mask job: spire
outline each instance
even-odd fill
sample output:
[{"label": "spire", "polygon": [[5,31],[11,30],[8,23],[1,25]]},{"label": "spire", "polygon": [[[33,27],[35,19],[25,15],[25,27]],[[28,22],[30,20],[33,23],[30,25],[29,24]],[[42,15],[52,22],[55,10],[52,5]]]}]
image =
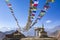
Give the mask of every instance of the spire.
[{"label": "spire", "polygon": [[42,31],[44,31],[44,24],[42,24]]},{"label": "spire", "polygon": [[44,24],[42,24],[42,28],[44,28]]}]

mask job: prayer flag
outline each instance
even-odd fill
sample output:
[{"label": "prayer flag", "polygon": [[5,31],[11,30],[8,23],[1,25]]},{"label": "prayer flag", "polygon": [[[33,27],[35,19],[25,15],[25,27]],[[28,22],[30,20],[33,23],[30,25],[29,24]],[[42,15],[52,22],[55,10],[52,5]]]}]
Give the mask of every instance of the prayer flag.
[{"label": "prayer flag", "polygon": [[5,0],[8,2],[10,0]]},{"label": "prayer flag", "polygon": [[11,12],[12,13],[14,13],[12,9]]},{"label": "prayer flag", "polygon": [[34,12],[33,14],[32,12],[32,16],[35,16]]},{"label": "prayer flag", "polygon": [[33,6],[37,7],[37,6],[39,2],[36,0],[34,0]]},{"label": "prayer flag", "polygon": [[49,7],[50,6],[44,5],[44,9],[47,10]]},{"label": "prayer flag", "polygon": [[33,7],[31,8],[36,9],[38,8],[33,6]]},{"label": "prayer flag", "polygon": [[45,10],[41,10],[41,12],[45,12]]},{"label": "prayer flag", "polygon": [[47,5],[48,7],[49,3],[47,1],[45,5]]},{"label": "prayer flag", "polygon": [[12,6],[9,2],[8,7],[12,7]]},{"label": "prayer flag", "polygon": [[34,7],[30,7],[31,12],[32,11],[36,11],[38,9]]},{"label": "prayer flag", "polygon": [[39,16],[38,16],[37,20],[38,18],[39,20],[43,17]]},{"label": "prayer flag", "polygon": [[32,19],[34,19],[34,16],[31,16]]},{"label": "prayer flag", "polygon": [[9,2],[9,0],[4,0],[7,2]]},{"label": "prayer flag", "polygon": [[39,2],[38,1],[34,1],[34,4],[38,4]]},{"label": "prayer flag", "polygon": [[54,0],[47,0],[47,2],[54,2]]},{"label": "prayer flag", "polygon": [[10,2],[8,5],[9,6],[11,6]]},{"label": "prayer flag", "polygon": [[31,11],[36,11],[38,9],[31,9]]},{"label": "prayer flag", "polygon": [[49,6],[45,5],[44,6],[45,8],[49,8]]},{"label": "prayer flag", "polygon": [[38,4],[33,4],[34,7],[37,7]]},{"label": "prayer flag", "polygon": [[45,12],[41,12],[40,15],[41,17],[45,15]]},{"label": "prayer flag", "polygon": [[31,11],[34,13],[36,13],[36,11]]},{"label": "prayer flag", "polygon": [[38,0],[33,0],[36,1]]},{"label": "prayer flag", "polygon": [[33,6],[34,7],[30,7],[30,9],[36,9],[37,11],[37,8]]},{"label": "prayer flag", "polygon": [[10,7],[9,8],[10,10],[14,10]]}]

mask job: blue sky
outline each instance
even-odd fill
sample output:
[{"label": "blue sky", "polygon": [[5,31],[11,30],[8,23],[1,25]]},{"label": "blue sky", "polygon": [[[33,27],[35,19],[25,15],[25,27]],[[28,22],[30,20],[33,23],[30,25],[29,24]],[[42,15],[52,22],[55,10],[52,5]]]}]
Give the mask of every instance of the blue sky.
[{"label": "blue sky", "polygon": [[[50,7],[45,16],[39,21],[38,22],[35,26],[34,24],[34,27],[39,27],[43,24],[41,23],[44,23],[45,27],[46,28],[50,29],[58,25],[60,25],[60,2],[59,4],[60,0],[55,0],[55,2],[54,3],[50,3]],[[15,30],[17,27],[16,23],[12,15],[11,14],[11,13],[8,7],[5,2],[5,0],[1,0],[0,3],[0,31],[4,31],[2,32],[6,31]],[[12,5],[12,7],[14,11],[14,13],[19,22],[20,26],[23,27],[26,25],[28,17],[29,3],[31,1],[27,0],[10,0],[10,2]],[[39,0],[39,3],[36,15],[36,18],[39,13],[42,8],[43,10],[44,3],[45,5],[45,0]]]}]

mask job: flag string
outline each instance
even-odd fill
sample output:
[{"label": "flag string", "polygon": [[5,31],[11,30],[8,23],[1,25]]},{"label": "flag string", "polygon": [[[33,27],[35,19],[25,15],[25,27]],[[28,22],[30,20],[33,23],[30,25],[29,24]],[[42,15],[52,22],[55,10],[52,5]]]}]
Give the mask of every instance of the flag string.
[{"label": "flag string", "polygon": [[26,30],[24,31],[28,31],[30,29],[30,25],[31,25],[35,16],[36,10],[37,12],[38,1],[36,0],[30,0],[30,4],[29,13],[28,20],[27,24],[24,29]]},{"label": "flag string", "polygon": [[[45,5],[43,6],[43,9],[40,12],[37,18],[35,19],[34,23],[33,20],[35,16],[35,14],[37,10],[37,7],[39,2],[38,0],[30,0],[29,15],[28,15],[28,20],[26,25],[25,28],[27,31],[38,22],[38,20],[41,20],[44,15],[45,15],[47,10],[50,8],[50,2],[54,2],[54,0],[46,0],[46,2]],[[16,22],[18,27],[18,26],[21,32],[21,29],[18,21],[15,15],[14,15],[14,12],[12,8],[12,6],[11,3],[9,2],[9,0],[5,0],[5,1],[8,7],[9,7],[11,13],[11,12],[13,17],[13,16]],[[33,22],[33,23],[32,22]],[[19,30],[18,31],[19,31]]]},{"label": "flag string", "polygon": [[41,10],[41,11],[36,19],[32,24],[30,27],[30,28],[35,25],[38,21],[38,20],[42,20],[40,19],[45,15],[47,10],[50,8],[49,4],[50,2],[54,2],[54,0],[47,0],[43,8],[43,10]]},{"label": "flag string", "polygon": [[12,13],[12,15],[14,18],[16,22],[16,24],[19,28],[18,30],[20,33],[21,29],[19,23],[17,19],[14,14],[14,11],[13,11],[11,3],[10,4],[9,0],[5,0],[6,3],[9,8],[11,13]]}]

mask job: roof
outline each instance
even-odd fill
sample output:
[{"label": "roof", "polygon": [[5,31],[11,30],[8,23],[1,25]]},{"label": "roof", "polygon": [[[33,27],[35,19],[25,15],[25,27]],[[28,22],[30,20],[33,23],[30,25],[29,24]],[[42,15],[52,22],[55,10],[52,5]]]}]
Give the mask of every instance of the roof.
[{"label": "roof", "polygon": [[22,38],[26,36],[20,32],[16,31],[11,34],[7,34],[6,37],[8,38],[12,38],[18,36]]}]

